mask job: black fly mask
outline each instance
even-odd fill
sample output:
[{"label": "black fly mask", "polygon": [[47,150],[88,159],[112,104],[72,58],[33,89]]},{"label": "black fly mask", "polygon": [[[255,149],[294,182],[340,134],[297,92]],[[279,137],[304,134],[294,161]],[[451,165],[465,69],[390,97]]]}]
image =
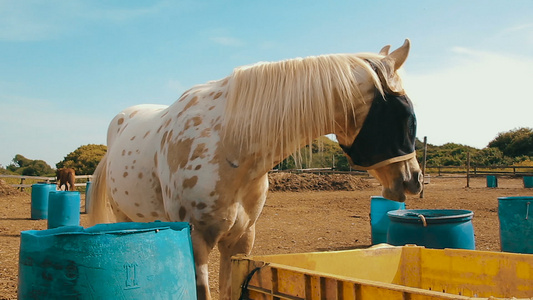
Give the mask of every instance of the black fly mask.
[{"label": "black fly mask", "polygon": [[350,158],[355,167],[366,170],[377,168],[390,163],[406,160],[415,156],[416,119],[411,101],[405,94],[397,95],[386,92],[384,96],[377,91],[368,114],[358,135],[350,146],[340,145],[343,150]]}]

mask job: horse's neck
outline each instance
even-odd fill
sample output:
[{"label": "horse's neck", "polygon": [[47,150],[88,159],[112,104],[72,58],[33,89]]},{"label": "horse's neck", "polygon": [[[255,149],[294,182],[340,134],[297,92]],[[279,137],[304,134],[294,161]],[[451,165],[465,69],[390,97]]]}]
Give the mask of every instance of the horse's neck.
[{"label": "horse's neck", "polygon": [[[312,141],[319,137],[331,132],[331,130],[327,129],[325,130],[316,132],[309,136],[301,135],[301,139],[296,143],[288,145],[269,145],[262,149],[258,149],[249,151],[231,142],[226,141],[221,144],[233,146],[229,146],[223,147],[227,162],[234,167],[245,168],[249,170],[250,176],[255,177],[260,177],[271,170],[285,159],[297,153],[296,152],[301,151],[301,155],[305,157],[309,154],[306,152],[312,150],[302,149],[302,148],[312,143]],[[301,162],[306,162],[303,158]]]}]

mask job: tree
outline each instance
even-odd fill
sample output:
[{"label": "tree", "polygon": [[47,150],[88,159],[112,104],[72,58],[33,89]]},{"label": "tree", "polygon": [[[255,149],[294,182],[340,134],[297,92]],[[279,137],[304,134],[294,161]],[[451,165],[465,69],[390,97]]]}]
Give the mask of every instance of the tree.
[{"label": "tree", "polygon": [[54,173],[52,168],[45,161],[41,160],[35,160],[29,159],[18,153],[13,159],[11,164],[5,168],[10,171],[20,175],[31,176],[49,176]]},{"label": "tree", "polygon": [[300,149],[300,153],[293,154],[277,165],[274,169],[280,169],[282,170],[300,168],[328,168],[335,167],[336,170],[349,170],[350,166],[344,153],[338,144],[338,143],[324,136],[322,136],[314,140],[312,144],[304,147]]},{"label": "tree", "polygon": [[513,158],[523,156],[533,157],[533,128],[519,128],[507,132],[499,133],[495,139],[489,143],[488,147],[492,147],[497,148],[506,156],[513,157]]},{"label": "tree", "polygon": [[502,165],[512,165],[514,160],[503,155],[503,154],[498,148],[494,147],[488,147],[475,152],[471,157],[472,164],[479,166]]},{"label": "tree", "polygon": [[56,168],[73,168],[77,174],[83,174],[88,175],[93,174],[98,164],[101,160],[107,151],[107,147],[104,145],[89,144],[87,145],[81,146],[74,151],[68,154],[64,159],[64,160],[56,164]]},{"label": "tree", "polygon": [[[531,162],[533,155],[533,129],[527,128],[521,128],[504,133],[500,133],[496,139],[491,142],[487,148],[481,149],[454,143],[449,143],[439,146],[433,145],[428,143],[427,149],[426,166],[462,166],[466,164],[468,154],[470,154],[471,160],[471,165],[480,166],[511,165]],[[312,145],[302,148],[301,153],[301,161],[299,167],[308,168],[327,168],[335,165],[335,170],[351,170],[347,157],[337,143],[325,137],[321,137],[313,141]],[[277,168],[284,169],[292,169],[297,167],[294,158],[291,156],[278,165]],[[417,158],[420,163],[423,159],[423,143],[418,139],[415,140],[415,146],[417,153]],[[312,157],[310,160],[309,153],[311,149]]]}]

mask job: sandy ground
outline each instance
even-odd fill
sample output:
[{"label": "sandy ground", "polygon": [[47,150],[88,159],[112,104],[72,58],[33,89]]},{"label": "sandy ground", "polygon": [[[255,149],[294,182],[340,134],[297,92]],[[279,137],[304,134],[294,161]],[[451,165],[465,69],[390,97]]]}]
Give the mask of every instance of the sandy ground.
[{"label": "sandy ground", "polygon": [[[290,192],[271,192],[257,226],[256,243],[252,254],[259,255],[364,248],[371,245],[370,206],[370,196],[380,195],[380,186],[374,179],[368,178],[364,189],[356,191],[312,191]],[[476,250],[500,251],[498,214],[497,216],[498,197],[513,196],[533,196],[533,190],[523,188],[522,179],[510,178],[498,178],[499,188],[487,188],[485,178],[471,179],[470,188],[466,188],[466,178],[438,178],[432,177],[425,190],[423,200],[416,196],[410,196],[406,202],[407,209],[465,209],[474,211],[474,223]],[[27,194],[0,196],[0,299],[16,299],[18,264],[18,255],[21,231],[36,229],[47,229],[47,220],[30,220],[31,197]],[[212,263],[210,268],[211,284],[214,298],[218,300],[218,273],[217,268],[218,256],[215,250],[210,257]],[[82,225],[86,225],[87,216],[82,213],[81,218]]]}]

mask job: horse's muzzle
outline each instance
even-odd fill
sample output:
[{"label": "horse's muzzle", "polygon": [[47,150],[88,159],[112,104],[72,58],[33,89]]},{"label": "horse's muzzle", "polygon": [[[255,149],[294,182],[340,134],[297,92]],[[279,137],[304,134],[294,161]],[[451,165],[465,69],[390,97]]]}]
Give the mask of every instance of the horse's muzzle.
[{"label": "horse's muzzle", "polygon": [[411,179],[412,180],[404,181],[404,188],[405,192],[411,194],[415,195],[420,193],[423,189],[424,183],[424,176],[422,172],[413,172]]}]

